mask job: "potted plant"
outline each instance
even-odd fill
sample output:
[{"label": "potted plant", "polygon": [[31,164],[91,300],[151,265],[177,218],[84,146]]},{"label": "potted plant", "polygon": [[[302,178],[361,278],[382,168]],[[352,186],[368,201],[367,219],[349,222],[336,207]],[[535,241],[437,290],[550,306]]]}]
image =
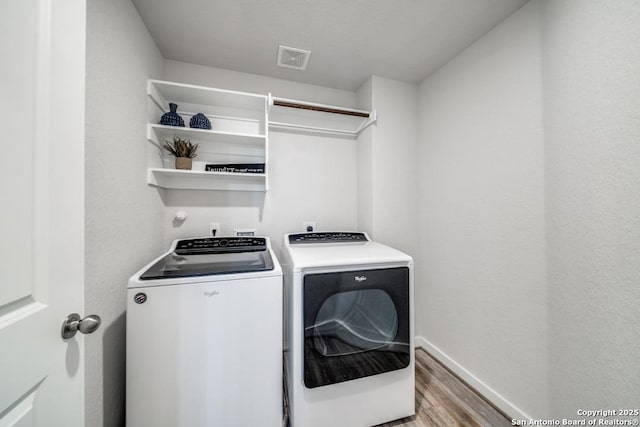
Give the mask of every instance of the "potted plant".
[{"label": "potted plant", "polygon": [[197,156],[196,152],[198,148],[198,144],[193,144],[188,140],[175,136],[172,143],[165,141],[164,148],[175,156],[175,169],[192,170],[192,159]]}]

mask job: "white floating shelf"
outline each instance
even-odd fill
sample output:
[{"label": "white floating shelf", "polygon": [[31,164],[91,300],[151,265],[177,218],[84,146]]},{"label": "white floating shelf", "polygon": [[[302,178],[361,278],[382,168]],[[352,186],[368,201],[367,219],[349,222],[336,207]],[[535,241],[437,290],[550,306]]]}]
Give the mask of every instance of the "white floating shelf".
[{"label": "white floating shelf", "polygon": [[[237,144],[243,144],[259,146],[264,146],[266,141],[266,135],[261,135],[219,131],[170,126],[155,124],[148,124],[148,131],[149,129],[148,139],[161,145],[166,140],[171,141],[175,135],[186,139],[190,139],[194,142],[203,142]],[[155,134],[155,142],[152,134]]]},{"label": "white floating shelf", "polygon": [[158,168],[149,168],[147,180],[149,184],[159,187],[169,189],[223,190],[242,191],[250,191],[263,192],[267,190],[266,179],[266,174],[240,173],[218,172],[201,171]]},{"label": "white floating shelf", "polygon": [[263,95],[219,89],[157,80],[148,80],[148,92],[152,99],[163,108],[167,108],[168,102],[218,106],[259,111],[264,111],[267,97]]}]

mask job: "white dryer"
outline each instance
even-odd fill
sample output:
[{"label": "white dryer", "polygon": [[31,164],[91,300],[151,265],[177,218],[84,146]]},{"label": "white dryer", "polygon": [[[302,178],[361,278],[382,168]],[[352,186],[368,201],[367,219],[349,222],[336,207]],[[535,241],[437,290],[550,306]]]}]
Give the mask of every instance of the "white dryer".
[{"label": "white dryer", "polygon": [[292,427],[366,427],[413,415],[415,411],[413,332],[413,262],[411,257],[390,247],[371,241],[365,233],[343,232],[286,234],[281,259],[285,277],[285,324],[288,352],[286,365],[290,423]]},{"label": "white dryer", "polygon": [[126,418],[128,427],[282,426],[282,271],[267,238],[251,237],[176,239],[167,253],[148,264],[131,278],[128,285],[127,328]]}]

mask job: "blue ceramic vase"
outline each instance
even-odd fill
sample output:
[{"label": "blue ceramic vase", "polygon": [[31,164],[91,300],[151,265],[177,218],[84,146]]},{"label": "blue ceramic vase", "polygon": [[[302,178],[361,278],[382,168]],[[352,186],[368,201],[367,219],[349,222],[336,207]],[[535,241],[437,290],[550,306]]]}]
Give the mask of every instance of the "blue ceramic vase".
[{"label": "blue ceramic vase", "polygon": [[195,115],[190,119],[190,128],[209,129],[209,130],[212,128],[210,120],[202,113],[199,113]]},{"label": "blue ceramic vase", "polygon": [[177,113],[177,104],[173,103],[169,103],[170,111],[166,113],[161,117],[160,124],[165,125],[172,126],[185,127],[184,120]]}]

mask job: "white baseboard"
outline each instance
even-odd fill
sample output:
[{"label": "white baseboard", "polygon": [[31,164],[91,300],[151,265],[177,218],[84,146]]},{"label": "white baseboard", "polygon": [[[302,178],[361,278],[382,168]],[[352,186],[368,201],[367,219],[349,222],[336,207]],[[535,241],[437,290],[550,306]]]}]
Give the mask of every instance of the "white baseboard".
[{"label": "white baseboard", "polygon": [[415,336],[415,346],[422,348],[435,357],[440,362],[466,382],[485,398],[510,417],[521,420],[528,420],[532,418],[495,391],[485,384],[444,352],[421,336]]}]

